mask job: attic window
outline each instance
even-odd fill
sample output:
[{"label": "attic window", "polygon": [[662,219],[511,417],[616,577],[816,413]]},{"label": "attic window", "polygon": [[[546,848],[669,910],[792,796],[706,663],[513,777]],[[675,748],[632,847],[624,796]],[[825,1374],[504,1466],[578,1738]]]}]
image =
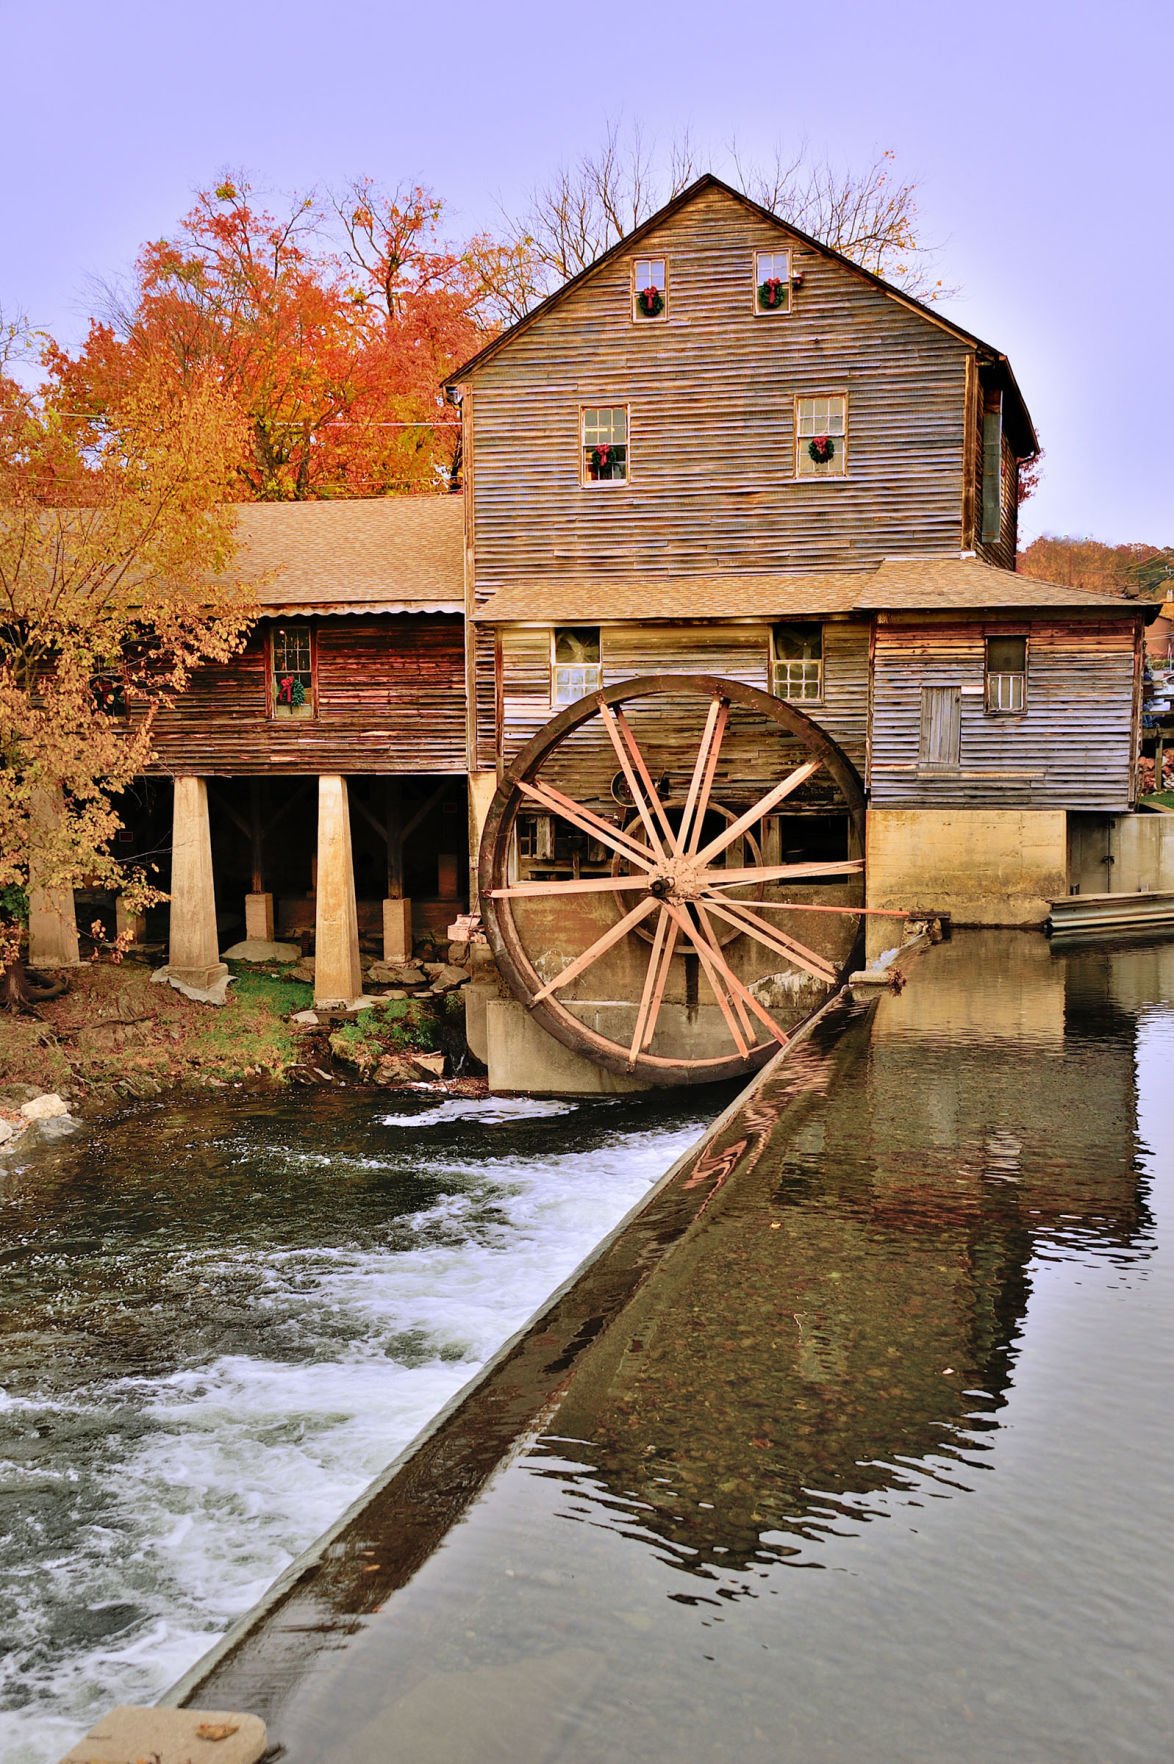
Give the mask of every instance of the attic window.
[{"label": "attic window", "polygon": [[786,313],[791,310],[791,255],[788,250],[780,251],[759,251],[755,253],[755,310],[760,315]]},{"label": "attic window", "polygon": [[626,406],[612,407],[584,407],[581,414],[582,480],[584,484],[625,482],[627,478],[628,411]]},{"label": "attic window", "polygon": [[667,314],[667,261],[663,258],[634,259],[632,287],[632,307],[634,320],[643,322],[665,318]]},{"label": "attic window", "polygon": [[551,660],[552,704],[558,706],[573,704],[588,693],[600,687],[602,674],[600,632],[599,627],[560,627],[552,632]]}]

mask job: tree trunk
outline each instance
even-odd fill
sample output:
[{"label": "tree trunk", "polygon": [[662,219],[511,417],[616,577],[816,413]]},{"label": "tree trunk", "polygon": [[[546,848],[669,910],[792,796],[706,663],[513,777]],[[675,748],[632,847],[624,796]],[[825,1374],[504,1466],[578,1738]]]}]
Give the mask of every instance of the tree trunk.
[{"label": "tree trunk", "polygon": [[69,990],[69,982],[65,975],[53,980],[27,964],[23,958],[16,958],[9,963],[0,977],[0,1009],[10,1013],[36,1015],[38,1005],[63,995]]}]

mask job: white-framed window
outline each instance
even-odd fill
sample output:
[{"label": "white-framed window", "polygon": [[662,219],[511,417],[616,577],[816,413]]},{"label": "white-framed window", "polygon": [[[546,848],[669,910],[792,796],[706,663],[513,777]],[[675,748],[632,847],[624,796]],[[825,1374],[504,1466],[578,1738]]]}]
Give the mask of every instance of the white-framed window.
[{"label": "white-framed window", "polygon": [[1027,640],[1024,635],[987,636],[985,644],[985,703],[989,713],[1018,713],[1024,711],[1026,702]]},{"label": "white-framed window", "polygon": [[819,623],[785,623],[775,625],[772,630],[772,691],[776,697],[793,701],[819,701],[823,695],[823,630]]},{"label": "white-framed window", "polygon": [[553,630],[551,646],[551,703],[556,706],[567,706],[602,686],[602,673],[600,632],[599,627],[558,627]]},{"label": "white-framed window", "polygon": [[842,477],[846,474],[847,456],[847,428],[846,395],[841,394],[795,398],[795,415],[796,477],[803,479],[814,478]]},{"label": "white-framed window", "polygon": [[583,407],[581,411],[581,441],[582,483],[589,484],[626,482],[628,474],[628,407],[623,406]]},{"label": "white-framed window", "polygon": [[786,313],[791,310],[791,254],[789,250],[756,251],[754,263],[754,307],[759,315]]},{"label": "white-framed window", "polygon": [[270,694],[272,713],[279,717],[309,717],[314,715],[313,636],[308,624],[287,623],[272,630],[270,636]]},{"label": "white-framed window", "polygon": [[667,260],[661,257],[634,259],[632,273],[632,313],[634,321],[647,322],[667,317],[668,304]]}]

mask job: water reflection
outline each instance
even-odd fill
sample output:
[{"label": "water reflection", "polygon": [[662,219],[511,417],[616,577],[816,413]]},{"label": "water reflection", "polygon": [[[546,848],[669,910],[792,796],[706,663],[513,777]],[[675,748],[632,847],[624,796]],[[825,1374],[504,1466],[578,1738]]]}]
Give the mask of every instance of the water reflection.
[{"label": "water reflection", "polygon": [[[927,1494],[974,1486],[1011,1379],[1034,1256],[1105,1256],[1125,1265],[1149,1252],[1150,1228],[1137,1177],[1132,1025],[1106,990],[1104,962],[1053,959],[1042,940],[992,932],[937,949],[905,995],[884,998],[874,1027],[850,1031],[830,1069],[817,1048],[764,1087],[724,1140],[708,1150],[698,1178],[720,1167],[724,1180],[671,1262],[580,1365],[550,1430],[530,1448],[529,1468],[561,1484],[565,1519],[617,1527],[690,1576],[722,1579],[724,1596],[737,1596],[734,1574],[771,1558],[819,1565],[809,1541],[870,1519],[887,1489]],[[774,1126],[788,1104],[785,1132]]]}]

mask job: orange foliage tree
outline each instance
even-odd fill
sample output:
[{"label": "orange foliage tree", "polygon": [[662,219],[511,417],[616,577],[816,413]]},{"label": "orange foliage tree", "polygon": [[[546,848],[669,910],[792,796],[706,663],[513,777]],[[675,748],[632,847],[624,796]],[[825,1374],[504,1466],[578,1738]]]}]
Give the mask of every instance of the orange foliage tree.
[{"label": "orange foliage tree", "polygon": [[183,689],[193,669],[207,659],[226,659],[242,642],[252,617],[249,599],[230,580],[234,522],[223,501],[241,448],[238,415],[212,378],[193,374],[182,387],[171,375],[144,375],[105,407],[100,431],[47,398],[30,399],[13,379],[0,377],[5,420],[0,432],[0,974],[0,999],[10,1006],[28,1004],[33,991],[19,953],[18,920],[30,887],[67,888],[82,884],[120,889],[133,910],[159,896],[146,876],[126,874],[110,849],[120,824],[116,798],[150,762],[153,715],[160,702]]},{"label": "orange foliage tree", "polygon": [[1034,578],[1097,592],[1119,594],[1138,599],[1160,599],[1174,590],[1174,548],[1135,543],[1112,546],[1089,538],[1045,535],[1035,540],[1018,556],[1019,571]]},{"label": "orange foliage tree", "polygon": [[279,500],[383,494],[438,488],[452,469],[460,422],[437,391],[447,371],[484,341],[484,274],[494,250],[487,240],[456,251],[440,242],[443,204],[421,188],[385,193],[363,178],[325,205],[312,196],[292,199],[278,216],[257,205],[247,179],[226,179],[199,197],[174,238],[143,247],[129,294],[111,297],[76,355],[51,347],[47,360],[57,400],[102,424],[107,409],[149,374],[185,387],[197,375],[211,375],[241,416],[248,442],[236,465],[236,494],[243,499]]}]

